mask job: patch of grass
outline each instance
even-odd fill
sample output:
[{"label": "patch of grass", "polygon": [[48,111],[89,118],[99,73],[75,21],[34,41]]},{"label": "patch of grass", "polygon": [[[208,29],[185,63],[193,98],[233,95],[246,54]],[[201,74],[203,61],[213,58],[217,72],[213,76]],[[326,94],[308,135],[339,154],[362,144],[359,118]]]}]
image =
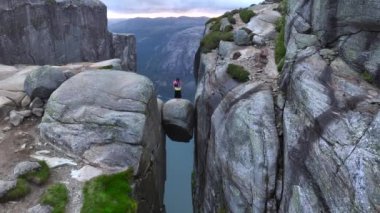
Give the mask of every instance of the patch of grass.
[{"label": "patch of grass", "polygon": [[13,189],[7,192],[7,193],[4,197],[0,199],[0,203],[10,201],[17,200],[26,196],[30,191],[30,187],[27,182],[27,181],[21,178],[20,177],[17,181],[16,187]]},{"label": "patch of grass", "polygon": [[218,209],[218,213],[227,213],[227,210],[226,209],[221,207],[221,208]]},{"label": "patch of grass", "polygon": [[368,82],[368,83],[373,84],[375,81],[375,79],[373,75],[367,71],[365,71],[361,73],[361,78]]},{"label": "patch of grass", "polygon": [[239,13],[240,17],[244,23],[248,23],[252,17],[256,15],[252,10],[248,9],[243,9],[242,11],[241,9]]},{"label": "patch of grass", "polygon": [[285,39],[285,30],[286,18],[285,20],[286,14],[286,10],[287,0],[283,0],[281,3],[282,7],[284,7],[284,8],[280,10],[283,12],[282,16],[276,23],[276,29],[278,32],[278,34],[275,43],[275,61],[277,65],[279,73],[280,72],[281,72],[284,65],[286,52]]},{"label": "patch of grass", "polygon": [[277,65],[277,69],[280,73],[281,71],[282,70],[285,63],[285,58],[281,58],[283,59],[281,60],[280,61]]},{"label": "patch of grass", "polygon": [[228,25],[225,27],[223,32],[229,32],[233,31],[233,26],[232,25]]},{"label": "patch of grass", "polygon": [[213,17],[215,18],[211,18],[204,24],[206,25],[213,22],[220,20],[219,17]]},{"label": "patch of grass", "polygon": [[44,193],[41,198],[40,202],[43,204],[53,207],[53,209],[52,213],[63,213],[65,212],[65,208],[68,202],[69,197],[68,193],[69,194],[67,187],[63,184],[61,183],[57,183],[50,186],[48,188]]},{"label": "patch of grass", "polygon": [[215,32],[216,31],[220,31],[221,23],[219,20],[215,22],[210,28],[211,31]]},{"label": "patch of grass", "polygon": [[232,24],[236,24],[236,19],[231,15],[229,16],[228,17],[228,21]]},{"label": "patch of grass", "polygon": [[30,172],[22,176],[22,178],[24,178],[29,181],[36,184],[41,185],[47,182],[49,178],[50,174],[50,170],[48,166],[45,161],[39,161],[39,163],[41,167],[38,169]]},{"label": "patch of grass", "polygon": [[237,65],[233,64],[229,64],[227,69],[227,73],[234,79],[239,82],[245,82],[249,80],[249,72],[244,69],[244,67]]},{"label": "patch of grass", "polygon": [[205,23],[206,25],[213,22],[221,22],[219,21],[223,18],[227,18],[230,23],[232,24],[236,24],[236,21],[234,17],[233,19],[233,15],[234,15],[240,12],[243,9],[237,9],[233,10],[229,12],[224,13],[222,16],[216,17],[210,19]]},{"label": "patch of grass", "polygon": [[212,32],[206,35],[201,41],[200,45],[202,49],[202,52],[205,53],[211,52],[212,50],[218,47],[219,43],[221,40],[226,41],[233,41],[233,33],[231,32],[221,32],[215,31],[217,32]]},{"label": "patch of grass", "polygon": [[132,190],[130,186],[132,180],[133,172],[132,170],[128,170],[123,172],[107,176],[105,175],[97,177],[85,183],[83,190],[84,198],[84,202],[80,213],[111,213],[115,212],[132,213],[136,212],[137,208],[137,203],[132,197]]},{"label": "patch of grass", "polygon": [[98,68],[101,69],[113,69],[113,66],[111,65],[107,65],[109,66],[105,66]]}]

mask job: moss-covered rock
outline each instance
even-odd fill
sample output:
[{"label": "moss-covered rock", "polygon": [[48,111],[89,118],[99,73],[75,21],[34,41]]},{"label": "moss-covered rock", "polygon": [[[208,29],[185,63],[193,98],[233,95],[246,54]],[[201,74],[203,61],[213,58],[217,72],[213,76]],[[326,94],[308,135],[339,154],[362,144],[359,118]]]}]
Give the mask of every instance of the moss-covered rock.
[{"label": "moss-covered rock", "polygon": [[42,196],[40,201],[42,204],[51,206],[53,208],[52,213],[63,213],[65,212],[65,208],[68,202],[69,196],[69,192],[66,186],[67,185],[65,185],[61,183],[57,183],[50,186],[48,188],[44,193]]},{"label": "moss-covered rock", "polygon": [[41,167],[37,169],[27,173],[26,174],[21,176],[23,178],[31,182],[36,184],[41,185],[47,182],[50,176],[50,170],[48,166],[45,161],[39,161],[40,166]]},{"label": "moss-covered rock", "polygon": [[240,82],[245,82],[249,80],[249,73],[244,67],[237,65],[233,64],[229,64],[227,69],[227,73],[234,79]]},{"label": "moss-covered rock", "polygon": [[107,176],[107,175],[100,176],[89,181],[85,185],[83,191],[84,199],[83,206],[81,210],[82,213],[93,213],[116,212],[121,212],[132,213],[136,212],[137,208],[137,203],[132,195],[131,183],[133,175],[133,170],[127,170],[127,171]]},{"label": "moss-covered rock", "polygon": [[20,199],[26,196],[30,191],[30,187],[28,183],[24,179],[20,178],[17,181],[16,186],[6,192],[6,194],[1,197],[0,198],[0,203],[16,200]]},{"label": "moss-covered rock", "polygon": [[240,10],[239,15],[241,19],[244,23],[248,23],[252,17],[256,15],[252,10],[248,9],[242,9],[244,10]]}]

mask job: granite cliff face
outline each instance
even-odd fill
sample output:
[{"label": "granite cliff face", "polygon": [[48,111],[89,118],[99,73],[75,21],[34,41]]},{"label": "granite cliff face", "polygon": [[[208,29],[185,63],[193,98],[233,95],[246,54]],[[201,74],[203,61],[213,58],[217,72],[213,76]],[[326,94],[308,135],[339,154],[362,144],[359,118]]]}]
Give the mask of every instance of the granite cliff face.
[{"label": "granite cliff face", "polygon": [[[279,76],[274,59],[275,22],[280,18],[278,4],[271,1],[248,8],[256,13],[245,25],[237,14],[233,15],[237,22],[233,26],[234,42],[221,41],[216,49],[209,52],[200,50],[196,62],[196,72],[198,87],[195,101],[197,117],[195,139],[196,144],[195,175],[193,187],[194,209],[199,212],[378,212],[380,204],[379,126],[380,104],[379,75],[380,71],[379,54],[379,13],[374,11],[380,6],[377,1],[364,1],[359,4],[354,1],[307,0],[299,1],[288,0],[286,9],[285,40],[286,53],[284,66]],[[237,82],[227,72],[229,63],[243,66],[249,74],[249,80],[244,83]],[[206,36],[215,32],[215,22],[210,22]],[[225,20],[221,19],[221,30]]]},{"label": "granite cliff face", "polygon": [[281,205],[281,211],[312,212],[322,211],[327,212],[378,212],[380,208],[380,151],[379,147],[380,103],[380,78],[380,46],[380,16],[379,11],[380,1],[353,1],[309,0],[307,1],[289,1],[286,29],[286,41],[287,50],[284,69],[281,80],[281,86],[286,95],[286,102],[283,115],[284,135],[284,170],[283,193]]},{"label": "granite cliff face", "polygon": [[59,65],[73,62],[94,61],[98,61],[113,58],[121,58],[123,61],[122,65],[124,70],[136,71],[136,64],[135,39],[133,35],[113,35],[107,31],[107,18],[106,14],[107,10],[106,6],[99,0],[84,1],[78,0],[38,0],[34,1],[22,0],[5,0],[0,2],[0,21],[1,25],[0,34],[0,63],[9,65],[16,64],[32,64],[41,65],[50,64]]}]

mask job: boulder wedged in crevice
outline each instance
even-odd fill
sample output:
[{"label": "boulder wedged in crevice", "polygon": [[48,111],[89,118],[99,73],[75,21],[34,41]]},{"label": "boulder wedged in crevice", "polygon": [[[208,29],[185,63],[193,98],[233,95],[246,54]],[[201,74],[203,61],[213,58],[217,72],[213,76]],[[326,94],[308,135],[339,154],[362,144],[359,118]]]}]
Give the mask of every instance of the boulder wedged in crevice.
[{"label": "boulder wedged in crevice", "polygon": [[184,99],[172,99],[168,101],[163,105],[162,113],[163,117],[163,124],[165,132],[168,136],[170,138],[175,141],[184,142],[188,142],[192,139],[193,135],[194,121],[194,108],[193,104],[189,101]]}]

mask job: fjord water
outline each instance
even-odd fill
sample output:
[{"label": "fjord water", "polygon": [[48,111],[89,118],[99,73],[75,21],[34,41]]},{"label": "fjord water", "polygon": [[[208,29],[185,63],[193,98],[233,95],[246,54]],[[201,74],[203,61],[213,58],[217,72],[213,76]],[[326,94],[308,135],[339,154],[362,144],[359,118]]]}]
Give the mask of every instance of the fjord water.
[{"label": "fjord water", "polygon": [[166,141],[167,165],[167,178],[165,186],[165,204],[167,213],[193,213],[192,204],[191,179],[191,175],[193,168],[193,156],[194,144],[192,139],[189,143],[182,143],[174,142],[167,137]]}]

